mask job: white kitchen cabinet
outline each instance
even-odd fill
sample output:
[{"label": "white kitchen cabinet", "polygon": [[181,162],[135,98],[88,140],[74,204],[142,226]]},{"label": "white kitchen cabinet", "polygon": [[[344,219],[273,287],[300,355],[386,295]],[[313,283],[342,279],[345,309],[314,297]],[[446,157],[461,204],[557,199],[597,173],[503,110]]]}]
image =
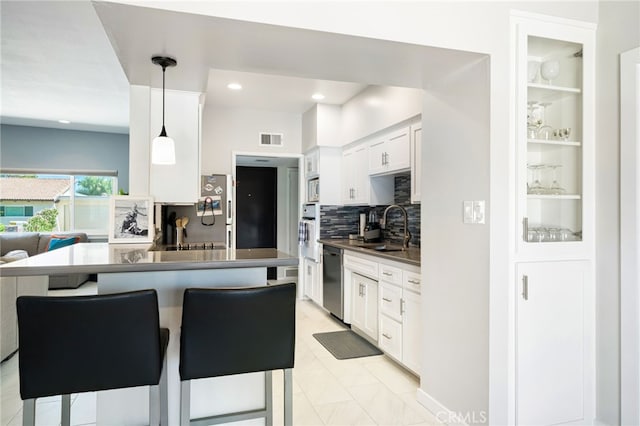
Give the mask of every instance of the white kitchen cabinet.
[{"label": "white kitchen cabinet", "polygon": [[421,336],[420,305],[420,273],[419,268],[401,263],[385,261],[379,264],[380,314],[379,348],[419,376],[420,372]]},{"label": "white kitchen cabinet", "polygon": [[352,326],[356,327],[369,337],[374,342],[378,342],[378,282],[372,279],[356,273],[352,273],[351,277],[352,293],[352,317],[351,315]]},{"label": "white kitchen cabinet", "polygon": [[367,152],[367,148],[366,144],[361,144],[343,151],[342,158],[343,179],[342,184],[342,202],[346,205],[369,205],[369,181],[366,166]]},{"label": "white kitchen cabinet", "polygon": [[517,265],[517,288],[516,331],[517,335],[516,358],[516,423],[520,425],[545,424],[558,424],[572,422],[587,423],[585,412],[589,397],[587,381],[590,374],[590,344],[587,330],[591,327],[587,305],[589,286],[585,277],[587,262],[575,261],[558,262],[524,263]]},{"label": "white kitchen cabinet", "polygon": [[379,348],[394,359],[398,360],[402,360],[402,346],[403,342],[402,329],[402,323],[394,320],[385,315],[381,315],[380,319]]},{"label": "white kitchen cabinet", "polygon": [[411,203],[420,203],[421,199],[421,188],[422,162],[421,158],[422,148],[422,125],[421,122],[410,126],[411,136]]},{"label": "white kitchen cabinet", "polygon": [[402,363],[416,374],[420,376],[422,331],[421,320],[421,295],[406,288],[403,289],[402,330]]},{"label": "white kitchen cabinet", "polygon": [[516,82],[516,109],[518,189],[518,250],[524,255],[541,259],[551,256],[563,257],[570,253],[586,253],[594,238],[594,126],[595,120],[594,31],[586,29],[541,22],[523,22],[517,24]]},{"label": "white kitchen cabinet", "polygon": [[513,424],[592,424],[595,418],[595,326],[594,257],[595,247],[594,204],[595,60],[595,26],[591,24],[536,17],[515,13],[512,19],[514,85],[513,89],[515,142],[515,203],[513,266],[515,273],[512,297],[509,302],[511,312],[510,325],[515,331],[508,347],[512,355],[510,373],[515,383],[511,409]]},{"label": "white kitchen cabinet", "polygon": [[320,270],[321,272],[320,264],[310,259],[306,258],[303,260],[304,278],[304,295],[320,306],[322,306],[323,301],[322,298],[322,281],[320,277]]},{"label": "white kitchen cabinet", "polygon": [[369,145],[368,158],[369,174],[372,175],[395,173],[409,170],[411,165],[410,158],[410,127],[404,127],[398,130],[383,134],[375,138]]},{"label": "white kitchen cabinet", "polygon": [[[335,147],[317,147],[306,153],[305,154],[305,172],[307,183],[311,180],[317,179],[319,188],[319,198],[316,202],[327,205],[337,205],[341,203],[341,185],[342,175],[341,171],[342,149]],[[306,196],[308,202],[308,194]]]},{"label": "white kitchen cabinet", "polygon": [[341,186],[342,190],[342,203],[345,205],[369,205],[371,206],[393,204],[394,200],[394,183],[393,176],[388,176],[370,177],[368,173],[367,163],[368,151],[369,148],[367,143],[361,143],[343,151],[342,158],[343,181]]},{"label": "white kitchen cabinet", "polygon": [[319,150],[316,149],[309,152],[305,155],[305,175],[307,179],[317,177],[319,172]]},{"label": "white kitchen cabinet", "polygon": [[[168,134],[175,142],[176,161],[175,165],[158,165],[150,164],[149,171],[149,192],[156,203],[176,203],[191,204],[196,203],[200,194],[199,188],[200,182],[200,150],[201,132],[202,98],[200,93],[167,90],[165,94],[166,98],[165,107],[165,124]],[[150,157],[151,141],[159,134],[162,127],[162,91],[153,89],[150,92],[150,109],[148,147]]]}]

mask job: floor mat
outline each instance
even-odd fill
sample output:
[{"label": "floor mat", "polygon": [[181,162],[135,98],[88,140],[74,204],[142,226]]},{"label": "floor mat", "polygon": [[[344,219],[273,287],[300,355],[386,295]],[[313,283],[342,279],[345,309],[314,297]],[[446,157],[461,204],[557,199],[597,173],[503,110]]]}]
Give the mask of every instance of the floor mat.
[{"label": "floor mat", "polygon": [[312,335],[337,359],[347,359],[370,356],[377,355],[382,355],[381,351],[363,338],[351,330],[321,333],[316,333]]}]

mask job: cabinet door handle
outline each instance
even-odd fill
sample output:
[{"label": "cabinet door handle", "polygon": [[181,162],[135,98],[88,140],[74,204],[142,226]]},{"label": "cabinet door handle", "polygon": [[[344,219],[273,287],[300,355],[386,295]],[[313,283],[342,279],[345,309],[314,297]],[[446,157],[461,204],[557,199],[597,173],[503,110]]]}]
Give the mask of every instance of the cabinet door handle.
[{"label": "cabinet door handle", "polygon": [[385,165],[388,165],[389,163],[389,154],[385,152]]},{"label": "cabinet door handle", "polygon": [[387,334],[383,333],[382,336],[390,340],[393,338]]},{"label": "cabinet door handle", "polygon": [[392,301],[392,299],[384,298],[383,296],[383,301],[390,302]]},{"label": "cabinet door handle", "polygon": [[405,302],[404,299],[401,299],[400,302],[400,314],[403,315],[404,315],[405,311],[404,306]]},{"label": "cabinet door handle", "polygon": [[523,217],[522,223],[523,227],[523,239],[525,242],[529,242],[528,229],[528,219],[527,217]]},{"label": "cabinet door handle", "polygon": [[522,279],[523,287],[522,296],[525,301],[528,300],[528,277],[527,275],[523,275]]},{"label": "cabinet door handle", "polygon": [[420,281],[412,280],[414,279],[409,279],[408,282],[415,285],[420,285]]},{"label": "cabinet door handle", "polygon": [[384,160],[385,161],[384,153],[381,153],[381,165],[384,165],[385,164]]},{"label": "cabinet door handle", "polygon": [[384,271],[383,270],[383,275],[387,276],[391,276],[394,274]]}]

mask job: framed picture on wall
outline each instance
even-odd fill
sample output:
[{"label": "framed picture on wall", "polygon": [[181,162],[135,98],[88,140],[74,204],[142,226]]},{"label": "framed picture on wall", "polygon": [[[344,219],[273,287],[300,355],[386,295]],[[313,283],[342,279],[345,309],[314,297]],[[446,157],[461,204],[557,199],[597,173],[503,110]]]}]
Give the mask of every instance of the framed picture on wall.
[{"label": "framed picture on wall", "polygon": [[149,197],[119,196],[112,196],[110,200],[110,216],[109,235],[108,239],[109,243],[149,243],[153,242],[154,232],[153,215],[154,211],[153,198]]}]

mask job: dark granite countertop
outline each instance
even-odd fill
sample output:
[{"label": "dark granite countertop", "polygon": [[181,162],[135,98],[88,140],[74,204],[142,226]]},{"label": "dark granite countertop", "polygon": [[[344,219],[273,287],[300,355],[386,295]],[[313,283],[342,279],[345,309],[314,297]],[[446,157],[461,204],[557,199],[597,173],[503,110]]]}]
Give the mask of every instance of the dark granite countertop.
[{"label": "dark granite countertop", "polygon": [[420,248],[414,247],[410,247],[406,250],[380,251],[374,249],[375,247],[384,246],[393,249],[400,249],[402,245],[392,244],[388,242],[372,243],[364,243],[360,240],[340,239],[320,239],[319,242],[323,244],[368,255],[373,256],[417,266],[421,266]]}]

